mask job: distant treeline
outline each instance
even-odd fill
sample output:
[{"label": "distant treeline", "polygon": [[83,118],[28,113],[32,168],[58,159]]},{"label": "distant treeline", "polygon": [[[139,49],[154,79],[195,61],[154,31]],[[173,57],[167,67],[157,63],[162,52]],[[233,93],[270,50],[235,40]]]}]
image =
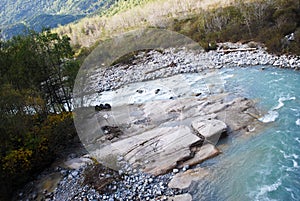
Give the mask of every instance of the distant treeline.
[{"label": "distant treeline", "polygon": [[68,37],[61,37],[56,34],[46,31],[40,34],[31,31],[28,35],[15,37],[8,41],[0,41],[0,139],[0,200],[7,200],[10,194],[51,163],[76,135],[72,117],[70,100],[74,81],[79,67],[79,62],[73,58],[74,53],[70,45]]}]

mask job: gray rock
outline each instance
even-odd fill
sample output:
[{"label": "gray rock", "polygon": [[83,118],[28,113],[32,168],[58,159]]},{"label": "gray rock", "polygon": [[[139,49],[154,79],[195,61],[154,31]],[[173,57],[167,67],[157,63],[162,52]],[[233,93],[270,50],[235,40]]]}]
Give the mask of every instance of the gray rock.
[{"label": "gray rock", "polygon": [[143,165],[145,160],[148,160],[149,162],[143,169],[143,171],[156,175],[163,174],[176,167],[178,161],[180,161],[185,158],[189,157],[191,154],[190,146],[195,143],[202,139],[192,133],[190,129],[186,126],[178,126],[176,127],[167,127],[157,128],[143,133],[139,135],[134,136],[118,141],[103,149],[99,150],[101,152],[100,156],[104,158],[113,153],[117,155],[124,155],[124,158],[129,161],[129,163],[135,166]]},{"label": "gray rock", "polygon": [[213,119],[209,120],[205,120],[199,119],[201,120],[196,120],[192,122],[192,128],[196,131],[201,135],[204,136],[205,140],[211,143],[212,144],[217,144],[221,136],[221,134],[226,132],[227,126],[225,123],[219,120]]},{"label": "gray rock", "polygon": [[206,170],[201,168],[197,168],[195,169],[188,170],[185,172],[176,174],[169,183],[168,186],[169,188],[184,189],[188,188],[191,185],[192,181],[197,181],[202,179],[208,175],[210,173]]},{"label": "gray rock", "polygon": [[196,151],[194,157],[188,160],[187,160],[177,167],[181,168],[185,166],[186,165],[192,166],[198,164],[199,164],[208,159],[216,156],[220,154],[221,153],[220,150],[213,145],[209,143],[206,143],[200,147],[198,151]]},{"label": "gray rock", "polygon": [[78,174],[78,171],[74,171],[70,174],[74,177],[78,176],[79,172]]},{"label": "gray rock", "polygon": [[171,197],[170,197],[166,200],[171,201],[192,201],[192,197],[189,193],[185,193],[187,194],[178,195]]},{"label": "gray rock", "polygon": [[66,168],[68,168],[77,170],[89,164],[92,164],[93,163],[92,159],[85,157],[82,157],[78,158],[73,158],[64,162],[63,166]]},{"label": "gray rock", "polygon": [[184,165],[182,169],[183,172],[187,171],[189,169],[189,165]]}]

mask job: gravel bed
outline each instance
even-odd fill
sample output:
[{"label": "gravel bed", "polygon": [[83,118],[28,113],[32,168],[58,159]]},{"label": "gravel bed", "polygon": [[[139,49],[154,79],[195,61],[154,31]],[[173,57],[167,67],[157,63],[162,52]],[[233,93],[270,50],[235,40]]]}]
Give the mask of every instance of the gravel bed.
[{"label": "gravel bed", "polygon": [[[269,66],[271,65],[282,68],[288,68],[298,70],[300,69],[300,57],[298,56],[277,55],[269,54],[266,49],[255,43],[256,49],[257,50],[224,52],[228,49],[249,49],[253,43],[246,44],[232,43],[223,43],[217,46],[222,47],[215,51],[203,52],[204,51],[197,52],[184,49],[177,49],[171,48],[163,51],[153,50],[146,52],[141,52],[132,60],[130,64],[118,64],[105,69],[101,68],[93,69],[93,74],[89,75],[85,90],[87,91],[91,90],[100,92],[103,91],[116,89],[126,84],[167,77],[178,74],[185,73],[191,73],[200,72],[207,69],[217,69],[229,67],[235,67],[254,66],[258,65]],[[220,49],[226,47],[226,50]]]}]

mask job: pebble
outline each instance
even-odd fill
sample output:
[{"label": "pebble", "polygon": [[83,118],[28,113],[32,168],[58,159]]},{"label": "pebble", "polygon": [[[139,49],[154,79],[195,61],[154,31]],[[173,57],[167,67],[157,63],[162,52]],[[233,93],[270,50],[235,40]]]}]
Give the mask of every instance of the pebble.
[{"label": "pebble", "polygon": [[175,174],[179,172],[179,170],[177,169],[173,169],[173,173],[175,173]]},{"label": "pebble", "polygon": [[[82,201],[89,200],[104,200],[108,201],[121,200],[125,201],[134,200],[166,200],[168,196],[179,195],[181,192],[175,189],[168,188],[168,184],[172,177],[172,173],[160,176],[155,176],[148,174],[142,172],[137,169],[132,169],[129,164],[125,164],[122,169],[118,171],[121,178],[121,181],[114,182],[110,185],[108,187],[110,193],[101,194],[96,191],[92,186],[85,185],[85,186],[82,185],[84,178],[84,169],[77,170],[71,171],[64,171],[64,174],[67,173],[64,177],[59,183],[55,191],[50,193],[45,191],[44,194],[44,200],[51,200],[55,201],[66,200],[78,200]],[[109,174],[103,173],[100,175],[107,177],[113,177]],[[31,198],[36,195],[31,193]],[[120,161],[120,163],[124,164],[124,161]]]},{"label": "pebble", "polygon": [[78,171],[74,171],[70,174],[74,177],[75,177],[79,174]]},{"label": "pebble", "polygon": [[187,171],[189,169],[189,165],[185,165],[182,169],[183,172]]}]

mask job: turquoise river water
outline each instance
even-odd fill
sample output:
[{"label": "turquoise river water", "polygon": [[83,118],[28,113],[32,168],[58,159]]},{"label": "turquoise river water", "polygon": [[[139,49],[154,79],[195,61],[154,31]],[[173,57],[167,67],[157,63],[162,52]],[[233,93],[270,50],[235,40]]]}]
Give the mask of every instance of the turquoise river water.
[{"label": "turquoise river water", "polygon": [[274,200],[286,201],[293,200],[300,200],[300,72],[290,70],[268,67],[263,71],[259,65],[254,67],[225,69],[221,71],[220,75],[225,81],[225,90],[233,92],[258,101],[258,107],[267,114],[259,120],[265,123],[266,128],[256,134],[238,137],[230,137],[224,142],[219,145],[224,153],[215,158],[207,161],[199,166],[207,168],[211,172],[209,177],[193,184],[189,190],[193,196],[193,200],[205,200],[236,201],[257,200],[261,201]]}]

